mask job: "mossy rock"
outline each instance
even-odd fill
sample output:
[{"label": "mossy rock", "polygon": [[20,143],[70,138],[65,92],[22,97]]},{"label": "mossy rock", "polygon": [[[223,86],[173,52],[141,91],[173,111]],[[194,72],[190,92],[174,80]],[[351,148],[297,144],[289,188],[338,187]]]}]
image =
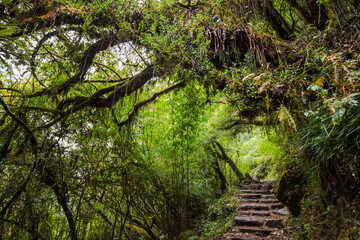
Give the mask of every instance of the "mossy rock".
[{"label": "mossy rock", "polygon": [[303,191],[304,176],[302,172],[295,168],[284,172],[275,188],[274,187],[274,192],[279,201],[281,201],[289,210],[293,215],[300,215],[300,204],[304,194]]}]

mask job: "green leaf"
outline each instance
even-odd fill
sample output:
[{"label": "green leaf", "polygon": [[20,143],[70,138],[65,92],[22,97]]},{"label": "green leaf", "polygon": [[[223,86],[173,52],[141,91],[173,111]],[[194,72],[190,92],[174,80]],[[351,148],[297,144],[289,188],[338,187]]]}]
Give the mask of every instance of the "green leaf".
[{"label": "green leaf", "polygon": [[3,36],[10,35],[14,33],[16,31],[13,29],[2,29],[4,30],[0,30],[0,35]]},{"label": "green leaf", "polygon": [[0,36],[4,36],[11,35],[18,29],[18,27],[14,25],[3,25],[1,27],[5,28],[6,29],[1,29],[0,32]]},{"label": "green leaf", "polygon": [[1,3],[1,4],[6,5],[10,4],[13,0],[2,0]]}]

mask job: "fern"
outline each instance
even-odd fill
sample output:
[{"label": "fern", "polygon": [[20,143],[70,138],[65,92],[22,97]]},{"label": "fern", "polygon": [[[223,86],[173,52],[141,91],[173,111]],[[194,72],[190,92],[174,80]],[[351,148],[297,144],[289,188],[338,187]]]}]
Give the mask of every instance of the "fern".
[{"label": "fern", "polygon": [[297,131],[297,127],[294,119],[284,104],[281,104],[279,108],[278,117],[279,120],[283,127],[286,122],[294,131]]}]

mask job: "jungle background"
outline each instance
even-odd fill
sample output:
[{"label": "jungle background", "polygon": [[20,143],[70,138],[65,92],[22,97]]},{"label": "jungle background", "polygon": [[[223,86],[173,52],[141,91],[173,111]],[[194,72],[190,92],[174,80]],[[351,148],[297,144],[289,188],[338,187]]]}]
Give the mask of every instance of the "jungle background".
[{"label": "jungle background", "polygon": [[359,205],[360,179],[359,147],[360,119],[359,102],[360,0],[210,0],[206,1],[144,0],[1,0],[0,8],[0,239],[213,239],[231,226],[238,184],[251,178],[279,180],[276,190],[277,197],[287,206],[292,214],[290,219],[295,239],[360,239]]}]

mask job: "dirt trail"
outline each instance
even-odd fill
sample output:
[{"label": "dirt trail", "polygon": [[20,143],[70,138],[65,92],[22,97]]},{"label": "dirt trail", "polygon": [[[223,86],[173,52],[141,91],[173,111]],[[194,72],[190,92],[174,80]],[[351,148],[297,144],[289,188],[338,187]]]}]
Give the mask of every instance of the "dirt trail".
[{"label": "dirt trail", "polygon": [[286,236],[285,220],[286,220],[288,213],[287,209],[277,200],[273,192],[273,189],[276,183],[275,181],[264,181],[260,182],[254,181],[254,182],[243,184],[241,188],[241,192],[238,196],[239,206],[237,209],[233,227],[229,231],[216,240],[250,240],[254,239],[269,240],[286,240],[291,238]]}]

